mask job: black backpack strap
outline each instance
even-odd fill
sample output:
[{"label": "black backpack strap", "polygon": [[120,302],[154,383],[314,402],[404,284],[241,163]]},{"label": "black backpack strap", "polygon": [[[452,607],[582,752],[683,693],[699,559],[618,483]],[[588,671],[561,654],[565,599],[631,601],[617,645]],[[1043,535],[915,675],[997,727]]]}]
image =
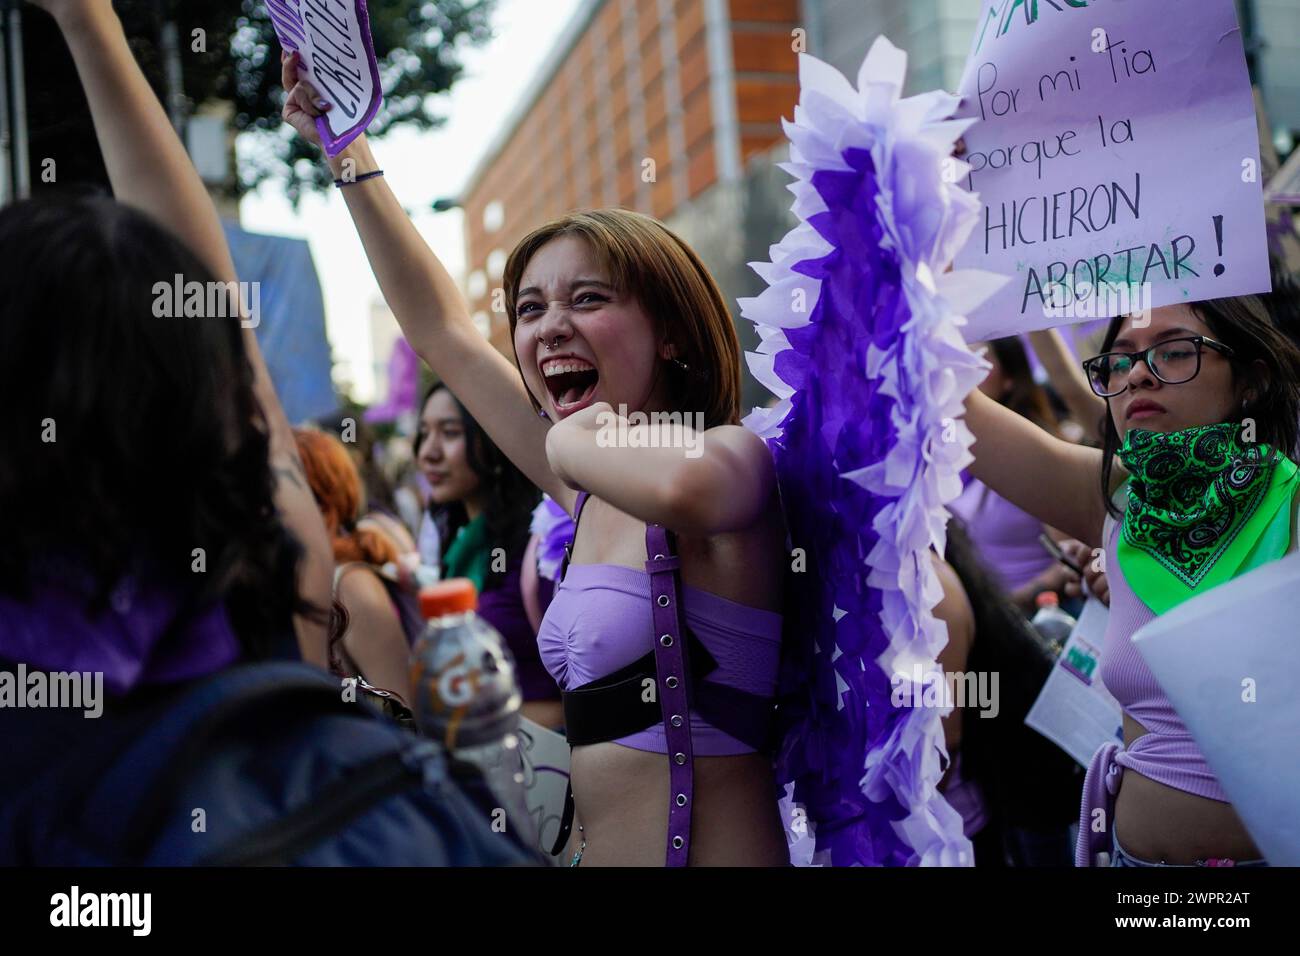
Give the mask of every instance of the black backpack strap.
[{"label": "black backpack strap", "polygon": [[85,801],[96,812],[124,821],[119,848],[128,860],[142,859],[183,785],[198,766],[213,739],[232,723],[257,716],[295,721],[330,713],[378,717],[364,705],[344,702],[340,682],[314,667],[298,662],[276,662],[241,666],[220,672],[189,690],[116,756]]},{"label": "black backpack strap", "polygon": [[198,861],[203,866],[286,866],[384,800],[413,790],[424,782],[423,761],[443,759],[442,751],[434,742],[412,740],[412,746],[404,750],[381,754],[356,767],[346,775],[334,780],[315,794],[311,802],[284,816],[271,821]]}]

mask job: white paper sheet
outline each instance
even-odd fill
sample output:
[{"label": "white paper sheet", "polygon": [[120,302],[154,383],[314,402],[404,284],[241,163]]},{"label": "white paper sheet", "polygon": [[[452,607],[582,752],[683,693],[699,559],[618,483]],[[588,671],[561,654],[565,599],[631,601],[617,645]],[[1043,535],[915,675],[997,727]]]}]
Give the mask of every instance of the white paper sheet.
[{"label": "white paper sheet", "polygon": [[[525,718],[521,718],[519,731],[520,751],[524,765],[525,801],[543,853],[549,855],[560,828],[569,776],[570,749],[565,737]],[[562,855],[553,860],[558,864],[568,864]]]},{"label": "white paper sheet", "polygon": [[1051,740],[1086,767],[1099,746],[1110,741],[1122,741],[1122,712],[1118,704],[1105,688],[1100,679],[1101,651],[1109,612],[1106,606],[1094,598],[1089,598],[1052,671],[1026,717],[1025,724]]},{"label": "white paper sheet", "polygon": [[1139,630],[1133,640],[1189,729],[1254,840],[1272,865],[1300,866],[1300,568],[1298,552],[1188,600]]}]

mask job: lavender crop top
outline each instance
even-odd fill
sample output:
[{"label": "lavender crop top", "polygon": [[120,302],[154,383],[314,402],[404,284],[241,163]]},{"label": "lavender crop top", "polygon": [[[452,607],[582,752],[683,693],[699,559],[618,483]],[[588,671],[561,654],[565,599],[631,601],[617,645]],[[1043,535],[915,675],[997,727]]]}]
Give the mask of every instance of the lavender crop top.
[{"label": "lavender crop top", "polygon": [[[1110,852],[1114,802],[1125,770],[1131,770],[1158,783],[1204,798],[1229,803],[1229,799],[1186,726],[1133,643],[1133,634],[1158,616],[1127,586],[1116,552],[1122,524],[1108,516],[1103,534],[1110,594],[1110,610],[1103,643],[1100,677],[1125,713],[1147,731],[1126,748],[1113,741],[1102,745],[1093,757],[1085,776],[1075,857],[1076,866],[1093,866],[1099,851]],[[1125,509],[1127,484],[1116,493],[1114,504]],[[1094,830],[1096,811],[1103,810],[1104,830]]]},{"label": "lavender crop top", "polygon": [[1111,520],[1105,535],[1105,549],[1110,592],[1110,611],[1104,639],[1100,672],[1104,684],[1125,712],[1148,732],[1126,749],[1123,764],[1143,776],[1179,790],[1218,801],[1229,802],[1227,797],[1187,728],[1132,641],[1132,635],[1157,616],[1126,584],[1117,555],[1117,547],[1120,522]]},{"label": "lavender crop top", "polygon": [[[569,564],[541,623],[537,641],[544,666],[564,691],[569,691],[619,670],[654,650],[650,578],[644,571],[619,565],[603,564]],[[778,613],[743,605],[699,589],[683,585],[681,601],[685,623],[718,663],[702,683],[715,683],[770,700],[775,695],[783,617]],[[691,710],[690,723],[694,753],[702,757],[755,753],[755,748],[713,726]],[[662,724],[613,741],[633,749],[666,754],[668,749]]]}]

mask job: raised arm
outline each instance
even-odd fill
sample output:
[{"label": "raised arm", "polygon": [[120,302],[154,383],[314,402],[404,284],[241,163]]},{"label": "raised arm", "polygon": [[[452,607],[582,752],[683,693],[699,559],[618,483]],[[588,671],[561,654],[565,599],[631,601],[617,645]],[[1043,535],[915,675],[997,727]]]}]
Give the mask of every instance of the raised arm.
[{"label": "raised arm", "polygon": [[1102,451],[1057,439],[1024,418],[1006,408],[976,389],[967,397],[965,422],[976,438],[970,472],[1004,498],[1041,521],[1091,545],[1098,545],[1105,516],[1099,485]]},{"label": "raised arm", "polygon": [[547,444],[552,470],[572,487],[581,488],[642,521],[662,524],[679,533],[701,537],[751,528],[764,508],[770,506],[776,485],[773,459],[762,439],[739,425],[723,425],[700,431],[675,420],[630,423],[600,401],[566,418],[552,427]]},{"label": "raised arm", "polygon": [[[39,5],[54,15],[70,47],[89,105],[110,181],[117,200],[145,212],[178,237],[202,260],[219,282],[234,282],[236,275],[216,210],[161,106],[136,63],[109,0],[40,0]],[[271,465],[277,477],[275,503],[287,528],[299,538],[306,552],[299,579],[300,595],[323,610],[321,620],[299,617],[294,623],[304,659],[323,666],[327,664],[324,612],[329,608],[333,559],[325,528],[303,477],[292,433],[276,395],[251,328],[245,327],[242,333],[255,376],[255,390],[269,427]]]},{"label": "raised arm", "polygon": [[[549,426],[533,409],[518,370],[476,330],[457,285],[423,239],[382,177],[351,183],[343,188],[346,203],[382,291],[412,349],[437,373],[501,449],[531,481],[571,512],[575,494],[554,476],[546,461],[546,436]],[[322,113],[321,102],[308,82],[299,78],[299,53],[284,59],[282,80],[289,93],[283,116],[305,139],[320,144],[313,120]],[[361,176],[379,168],[364,136],[359,137],[341,154],[328,160],[336,179]]]}]

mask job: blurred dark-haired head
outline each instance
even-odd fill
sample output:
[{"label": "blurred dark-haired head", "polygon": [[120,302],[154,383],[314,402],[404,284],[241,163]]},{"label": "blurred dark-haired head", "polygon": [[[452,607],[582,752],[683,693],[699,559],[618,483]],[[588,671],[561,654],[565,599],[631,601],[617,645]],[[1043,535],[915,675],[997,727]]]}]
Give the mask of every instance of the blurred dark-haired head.
[{"label": "blurred dark-haired head", "polygon": [[[100,604],[123,574],[147,575],[151,582],[186,593],[198,606],[223,600],[246,652],[258,657],[290,627],[293,612],[310,610],[298,597],[295,569],[302,549],[275,515],[266,425],[253,388],[253,373],[236,318],[159,316],[159,284],[212,280],[211,274],[185,245],[142,213],[103,197],[16,202],[0,211],[0,299],[6,310],[0,329],[0,376],[5,392],[6,414],[0,418],[0,513],[5,519],[6,547],[0,549],[0,589],[22,599],[49,562],[74,561],[96,582],[92,604]],[[195,572],[196,549],[202,549],[204,571]]]},{"label": "blurred dark-haired head", "polygon": [[1056,417],[1047,392],[1034,378],[1027,352],[1019,337],[1014,336],[986,342],[989,347],[986,357],[993,367],[979,387],[985,394],[1048,431],[1055,433],[1057,429]]},{"label": "blurred dark-haired head", "polygon": [[[444,555],[459,529],[467,523],[466,501],[472,499],[486,517],[489,546],[503,548],[512,558],[522,552],[528,540],[532,511],[540,500],[540,492],[492,440],[445,384],[437,382],[427,391],[421,403],[419,425],[414,442],[415,462],[434,490],[428,508],[439,532]],[[504,573],[493,568],[486,581],[488,587],[498,584]]]}]

